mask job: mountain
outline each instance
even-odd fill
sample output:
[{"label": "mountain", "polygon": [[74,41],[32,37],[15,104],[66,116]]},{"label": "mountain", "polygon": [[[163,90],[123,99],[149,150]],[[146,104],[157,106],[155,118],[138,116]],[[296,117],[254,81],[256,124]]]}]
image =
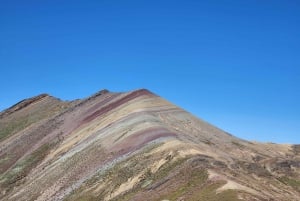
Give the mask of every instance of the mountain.
[{"label": "mountain", "polygon": [[121,201],[129,200],[140,201],[219,201],[256,200],[293,201],[300,200],[300,145],[294,145],[252,142],[237,138],[211,125],[145,89],[122,93],[114,93],[103,90],[85,99],[70,101],[64,101],[46,94],[23,100],[0,113],[0,200],[19,201],[35,200],[39,201],[46,200],[84,201],[88,200]]}]

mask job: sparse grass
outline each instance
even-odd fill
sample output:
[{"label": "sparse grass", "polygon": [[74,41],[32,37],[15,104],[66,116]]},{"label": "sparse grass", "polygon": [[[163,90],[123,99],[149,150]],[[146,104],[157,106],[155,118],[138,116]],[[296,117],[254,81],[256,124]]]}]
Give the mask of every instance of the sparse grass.
[{"label": "sparse grass", "polygon": [[30,119],[26,117],[16,120],[11,122],[12,123],[4,124],[4,123],[0,125],[0,141],[1,141],[11,135],[18,132],[31,125],[35,121],[32,119]]},{"label": "sparse grass", "polygon": [[55,114],[60,111],[64,110],[66,108],[61,106],[63,105],[61,104],[52,104],[38,109],[34,112],[29,113],[25,115],[24,114],[17,117],[9,117],[8,119],[0,121],[0,141],[1,141],[18,132],[43,119],[47,117],[49,117]]},{"label": "sparse grass", "polygon": [[33,168],[41,161],[42,161],[50,149],[52,147],[48,144],[45,144],[37,149],[37,150],[20,161],[10,170],[4,174],[0,176],[0,185],[2,188],[9,189],[16,185],[18,185],[21,181],[31,170]]},{"label": "sparse grass", "polygon": [[192,169],[191,172],[185,172],[181,171],[178,176],[181,177],[186,177],[187,175],[185,174],[189,174],[188,177],[188,181],[187,182],[183,184],[178,186],[178,187],[175,191],[171,192],[166,195],[161,196],[160,200],[161,199],[177,200],[179,197],[186,196],[187,193],[191,193],[192,192],[194,188],[201,186],[206,182],[208,178],[208,174],[206,170],[204,169]]},{"label": "sparse grass", "polygon": [[174,168],[180,165],[185,162],[188,158],[179,158],[181,159],[177,159],[177,160],[170,163],[166,164],[159,169],[155,174],[151,174],[149,179],[152,179],[155,183],[155,181],[160,180],[165,177],[169,174],[170,174],[171,170],[176,169]]},{"label": "sparse grass", "polygon": [[241,201],[238,199],[237,192],[233,190],[226,190],[222,192],[218,193],[216,193],[216,190],[220,187],[225,184],[224,182],[220,181],[218,182],[216,182],[209,185],[207,185],[202,189],[193,195],[189,200],[192,201],[221,201],[219,200],[226,201]]},{"label": "sparse grass", "polygon": [[296,155],[300,154],[300,144],[297,144],[292,146],[293,151]]},{"label": "sparse grass", "polygon": [[211,146],[212,145],[216,145],[210,140],[203,140],[204,143]]},{"label": "sparse grass", "polygon": [[278,178],[278,180],[286,185],[293,187],[293,188],[299,192],[300,192],[300,180],[295,179],[284,176],[285,177],[282,177]]},{"label": "sparse grass", "polygon": [[272,176],[271,173],[260,164],[258,163],[251,163],[243,161],[239,161],[238,160],[237,165],[240,167],[248,173],[250,174],[254,174],[260,177],[270,177]]},{"label": "sparse grass", "polygon": [[[80,188],[75,190],[69,195],[65,199],[65,201],[80,201],[87,200],[85,201],[103,200],[111,191],[115,190],[123,183],[127,182],[129,178],[131,178],[149,166],[150,160],[149,161],[150,156],[145,155],[150,152],[154,149],[161,145],[161,143],[156,144],[151,144],[146,147],[139,153],[115,165],[111,168],[104,172],[99,173],[95,175],[90,179],[83,184]],[[137,188],[141,189],[139,185],[133,189],[117,197],[113,200],[129,200],[136,192]],[[99,192],[94,192],[86,189],[95,186],[97,186],[99,181],[105,182],[108,186]],[[141,163],[142,160],[145,163]]]},{"label": "sparse grass", "polygon": [[[143,178],[137,186],[124,194],[120,195],[111,201],[128,201],[137,193],[144,190],[148,191],[149,189],[153,190],[164,184],[164,183],[169,181],[165,179],[176,167],[177,167],[183,163],[187,160],[187,158],[183,158],[169,163],[167,163],[163,166],[155,173],[152,173],[149,168],[143,176]],[[148,185],[142,186],[146,183],[144,182],[148,182]],[[176,198],[176,195],[172,195],[175,196]]]},{"label": "sparse grass", "polygon": [[4,157],[0,159],[0,168],[1,166],[1,165],[8,161],[10,158],[8,154],[4,155]]},{"label": "sparse grass", "polygon": [[231,141],[232,144],[242,149],[243,148],[246,146],[236,141]]},{"label": "sparse grass", "polygon": [[86,194],[84,194],[80,196],[74,199],[75,198],[70,199],[70,201],[72,200],[73,201],[97,201],[102,200],[96,197],[97,196]]},{"label": "sparse grass", "polygon": [[[134,196],[141,192],[151,192],[156,193],[161,190],[160,196],[159,194],[147,197],[148,200],[161,200],[166,199],[171,201],[173,200],[177,200],[182,197],[190,201],[217,201],[221,200],[228,201],[240,201],[237,197],[237,192],[232,190],[227,190],[217,194],[215,190],[225,184],[224,180],[211,183],[208,179],[208,175],[207,170],[198,166],[193,168],[189,162],[189,158],[180,158],[176,160],[170,160],[154,173],[152,173],[149,167],[153,161],[153,156],[147,155],[143,152],[129,158],[124,161],[117,164],[101,175],[96,175],[78,189],[73,191],[64,201],[88,201],[103,200],[110,193],[114,191],[122,184],[126,182],[131,178],[144,171],[144,173],[139,183],[130,190],[119,195],[110,201],[127,201],[132,200]],[[93,190],[99,183],[100,180],[102,184],[105,183],[106,187],[97,192]],[[175,182],[179,184],[174,184],[172,189],[170,192],[163,190],[165,185],[169,185]],[[147,150],[148,153],[153,148]]]},{"label": "sparse grass", "polygon": [[[208,172],[204,169],[194,168],[196,169],[189,169],[189,172],[183,173],[188,175],[186,183],[179,185],[176,190],[162,196],[158,200],[166,199],[171,201],[175,200],[179,200],[181,197],[185,200],[192,201],[221,201],[219,200],[226,201],[239,201],[236,191],[232,190],[226,190],[217,194],[216,190],[226,183],[225,181],[208,181]],[[183,177],[183,175],[179,173],[178,177]]]}]

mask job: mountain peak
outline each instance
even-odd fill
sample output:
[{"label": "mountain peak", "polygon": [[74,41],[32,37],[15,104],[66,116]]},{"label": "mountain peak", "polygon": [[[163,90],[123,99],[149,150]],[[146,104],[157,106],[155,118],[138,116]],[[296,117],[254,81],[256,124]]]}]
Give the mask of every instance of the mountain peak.
[{"label": "mountain peak", "polygon": [[251,142],[237,138],[197,118],[146,89],[139,89],[133,91],[121,93],[114,93],[107,90],[101,90],[88,98],[76,101],[63,102],[44,94],[22,101],[11,107],[6,114],[0,116],[0,188],[1,192],[0,199],[7,200],[134,200],[237,200],[297,200],[300,196],[299,192],[300,180],[300,158],[297,145],[268,144]]}]

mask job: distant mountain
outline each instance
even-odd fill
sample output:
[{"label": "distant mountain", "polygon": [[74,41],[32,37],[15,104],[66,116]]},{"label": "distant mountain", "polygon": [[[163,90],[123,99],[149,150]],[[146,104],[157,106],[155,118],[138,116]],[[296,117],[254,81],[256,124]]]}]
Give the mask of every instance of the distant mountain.
[{"label": "distant mountain", "polygon": [[68,102],[62,101],[47,94],[43,94],[20,102],[0,113],[0,200],[18,201],[37,200],[64,200],[68,201],[77,200],[152,201],[219,201],[256,200],[293,201],[300,200],[300,146],[246,141],[235,137],[195,117],[189,113],[145,89],[123,93],[114,93],[103,90],[88,98]]}]

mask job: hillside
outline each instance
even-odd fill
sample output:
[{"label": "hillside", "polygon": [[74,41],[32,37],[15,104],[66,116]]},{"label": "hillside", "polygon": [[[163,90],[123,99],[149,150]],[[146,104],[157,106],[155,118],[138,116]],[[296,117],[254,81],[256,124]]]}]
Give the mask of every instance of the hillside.
[{"label": "hillside", "polygon": [[113,200],[182,201],[256,200],[293,201],[300,200],[300,146],[269,143],[250,142],[235,137],[209,124],[145,89],[122,93],[114,93],[103,90],[85,99],[70,101],[63,101],[46,94],[23,100],[0,113],[0,200],[20,201],[31,200],[68,200]]}]

